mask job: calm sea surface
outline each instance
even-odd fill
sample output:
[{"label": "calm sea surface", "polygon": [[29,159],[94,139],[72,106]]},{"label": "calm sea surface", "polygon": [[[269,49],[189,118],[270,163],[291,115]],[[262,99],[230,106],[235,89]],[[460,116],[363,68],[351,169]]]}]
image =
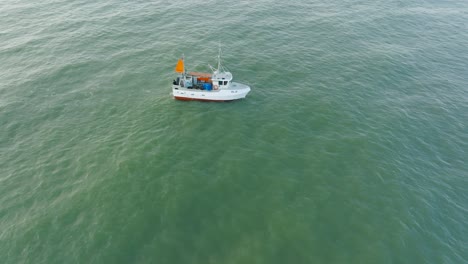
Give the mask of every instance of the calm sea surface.
[{"label": "calm sea surface", "polygon": [[[170,263],[268,263],[468,263],[468,2],[464,0],[431,0],[231,1],[135,1],[47,0],[43,1],[3,0],[0,4],[0,263]],[[170,95],[175,63],[184,52],[189,70],[204,71],[216,63],[218,42],[223,46],[223,64],[233,72],[235,80],[253,87],[246,99],[230,103],[177,102]]]}]

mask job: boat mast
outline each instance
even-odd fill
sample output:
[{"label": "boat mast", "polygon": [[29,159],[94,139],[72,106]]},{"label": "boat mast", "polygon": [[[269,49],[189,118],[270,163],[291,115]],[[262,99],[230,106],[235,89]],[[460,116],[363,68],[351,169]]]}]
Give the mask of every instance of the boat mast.
[{"label": "boat mast", "polygon": [[209,65],[210,68],[213,72],[215,74],[219,73],[221,68],[221,44],[219,44],[219,52],[217,57],[218,59],[218,64],[217,68],[212,67],[214,66]]},{"label": "boat mast", "polygon": [[184,63],[183,75],[185,76],[186,74],[185,59],[185,55],[183,52],[182,57],[182,59]]},{"label": "boat mast", "polygon": [[218,66],[217,71],[220,72],[221,68],[221,44],[219,41],[218,47],[219,45],[218,60]]}]

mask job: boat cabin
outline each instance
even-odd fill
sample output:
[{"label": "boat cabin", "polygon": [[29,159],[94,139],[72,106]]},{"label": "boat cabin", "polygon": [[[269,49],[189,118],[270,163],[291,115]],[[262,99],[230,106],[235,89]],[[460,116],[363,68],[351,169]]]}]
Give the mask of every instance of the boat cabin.
[{"label": "boat cabin", "polygon": [[213,85],[215,88],[216,90],[216,87],[220,89],[227,89],[229,86],[232,79],[233,78],[231,73],[229,72],[215,72],[212,77],[212,81]]}]

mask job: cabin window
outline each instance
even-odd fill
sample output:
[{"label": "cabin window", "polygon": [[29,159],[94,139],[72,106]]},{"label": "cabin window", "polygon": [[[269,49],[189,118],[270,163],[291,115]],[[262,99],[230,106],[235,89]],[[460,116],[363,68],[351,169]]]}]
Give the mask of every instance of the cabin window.
[{"label": "cabin window", "polygon": [[228,81],[224,81],[224,85],[227,85]]},{"label": "cabin window", "polygon": [[220,85],[223,85],[223,81],[218,81],[219,86]]}]

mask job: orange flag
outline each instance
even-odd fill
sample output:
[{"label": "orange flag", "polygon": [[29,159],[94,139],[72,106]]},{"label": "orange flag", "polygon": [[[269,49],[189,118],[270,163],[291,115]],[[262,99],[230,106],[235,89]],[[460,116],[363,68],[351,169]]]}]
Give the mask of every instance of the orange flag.
[{"label": "orange flag", "polygon": [[175,68],[175,72],[180,73],[184,73],[184,62],[182,58],[180,59],[179,60]]}]

